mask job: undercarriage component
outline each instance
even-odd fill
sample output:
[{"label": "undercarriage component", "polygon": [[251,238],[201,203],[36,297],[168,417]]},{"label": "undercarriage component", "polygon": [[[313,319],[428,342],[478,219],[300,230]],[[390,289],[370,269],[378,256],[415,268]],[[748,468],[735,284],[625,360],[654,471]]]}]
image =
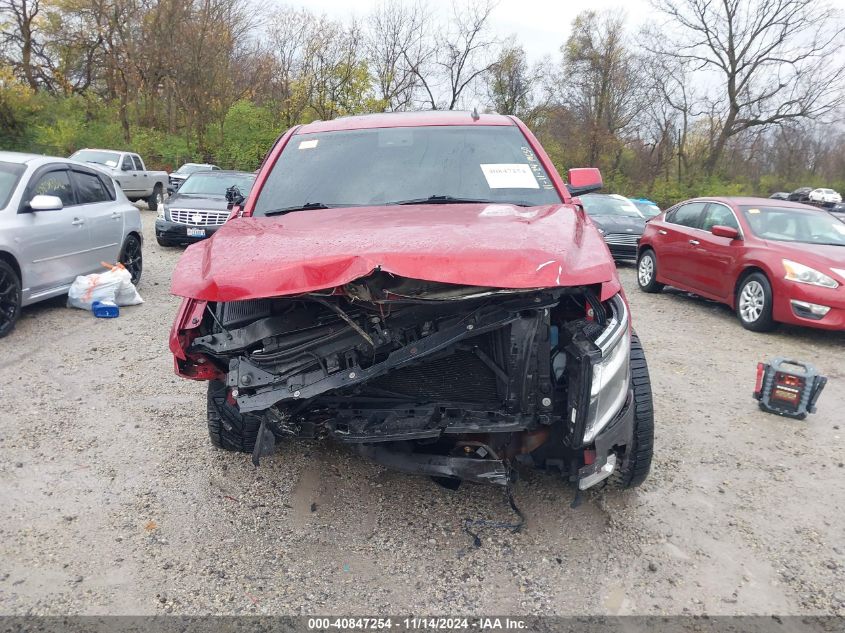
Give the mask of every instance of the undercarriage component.
[{"label": "undercarriage component", "polygon": [[438,477],[444,477],[481,483],[507,485],[510,479],[510,470],[501,459],[481,459],[474,457],[459,457],[430,454],[391,451],[377,446],[361,445],[356,450],[362,455],[378,463],[401,472]]}]

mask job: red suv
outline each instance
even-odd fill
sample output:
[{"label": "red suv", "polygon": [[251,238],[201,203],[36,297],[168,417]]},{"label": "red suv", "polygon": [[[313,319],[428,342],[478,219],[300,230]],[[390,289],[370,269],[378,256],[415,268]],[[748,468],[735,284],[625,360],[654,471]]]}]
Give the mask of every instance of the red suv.
[{"label": "red suv", "polygon": [[845,224],[820,209],[794,202],[752,198],[700,198],[680,203],[649,222],[639,245],[637,277],[640,288],[647,292],[658,292],[667,284],[734,307],[742,326],[755,331],[770,331],[778,322],[834,330],[845,330]]},{"label": "red suv", "polygon": [[[608,479],[619,487],[635,486],[646,478],[651,460],[653,428],[652,397],[644,353],[630,326],[629,311],[608,249],[531,132],[514,117],[453,112],[430,112],[353,117],[295,127],[279,139],[266,158],[247,201],[211,239],[188,247],[174,272],[172,292],[184,298],[172,330],[170,344],[179,376],[208,382],[208,429],[214,446],[251,453],[256,464],[280,439],[330,437],[389,467],[443,479],[508,484],[516,463],[557,468],[583,489]],[[571,170],[569,185],[576,196],[602,186],[597,169]]]}]

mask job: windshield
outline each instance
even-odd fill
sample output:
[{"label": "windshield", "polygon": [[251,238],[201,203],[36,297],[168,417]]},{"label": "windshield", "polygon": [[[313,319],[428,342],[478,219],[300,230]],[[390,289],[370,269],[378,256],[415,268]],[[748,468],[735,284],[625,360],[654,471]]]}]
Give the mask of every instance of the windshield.
[{"label": "windshield", "polygon": [[185,174],[189,174],[200,171],[210,171],[210,165],[204,164],[200,164],[188,163],[181,166],[177,171],[178,173]]},{"label": "windshield", "polygon": [[113,168],[117,168],[120,158],[120,154],[116,152],[95,150],[80,150],[71,155],[69,158],[78,161],[98,164]]},{"label": "windshield", "polygon": [[177,194],[197,194],[225,196],[228,187],[237,186],[246,197],[256,177],[251,174],[224,174],[207,172],[209,173],[195,173],[188,177],[178,190]]},{"label": "windshield", "polygon": [[642,216],[646,219],[650,218],[655,217],[661,213],[660,208],[656,205],[652,203],[643,202],[639,201],[632,201],[635,206],[640,212]]},{"label": "windshield", "polygon": [[22,173],[25,171],[25,166],[18,163],[0,162],[0,209],[5,208],[8,203],[11,196],[14,191]]},{"label": "windshield", "polygon": [[436,195],[443,203],[452,198],[535,206],[562,202],[560,196],[518,128],[501,126],[430,126],[368,129],[296,135],[290,139],[260,192],[254,212],[258,216],[280,209],[292,209],[306,205],[345,206],[381,205],[413,201],[423,201]]},{"label": "windshield", "polygon": [[625,199],[617,198],[612,196],[599,194],[590,194],[579,197],[588,215],[593,216],[617,216],[634,217],[642,219],[641,215],[633,203]]},{"label": "windshield", "polygon": [[825,212],[805,210],[796,208],[774,207],[740,206],[753,234],[761,239],[784,242],[793,242],[845,246],[845,224]]}]

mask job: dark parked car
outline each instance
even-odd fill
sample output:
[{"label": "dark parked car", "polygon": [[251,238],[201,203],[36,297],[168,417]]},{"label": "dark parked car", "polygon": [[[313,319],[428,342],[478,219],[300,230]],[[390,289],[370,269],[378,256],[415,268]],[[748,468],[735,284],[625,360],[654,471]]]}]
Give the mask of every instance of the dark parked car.
[{"label": "dark parked car", "polygon": [[788,200],[791,193],[787,192],[775,192],[769,196],[770,199],[783,200]]},{"label": "dark parked car", "polygon": [[230,214],[226,193],[227,189],[236,185],[244,196],[248,194],[255,179],[255,174],[243,172],[218,170],[192,173],[177,191],[173,193],[160,210],[155,223],[156,238],[160,246],[169,246],[188,243],[204,239],[214,233],[227,219]]},{"label": "dark parked car", "polygon": [[661,210],[657,204],[649,199],[639,198],[638,199],[630,198],[629,199],[634,205],[640,213],[640,214],[646,221],[660,214]]},{"label": "dark parked car", "polygon": [[217,171],[221,169],[217,166],[212,164],[202,163],[186,163],[173,172],[169,175],[170,189],[171,192],[181,186],[190,174],[201,171]]},{"label": "dark parked car", "polygon": [[[271,148],[244,208],[209,240],[188,247],[174,271],[171,292],[184,298],[171,332],[170,344],[179,376],[208,382],[207,423],[212,444],[225,450],[249,452],[255,464],[280,440],[332,438],[385,465],[418,475],[508,485],[515,462],[556,469],[584,490],[606,480],[621,489],[637,485],[647,477],[653,446],[652,396],[644,354],[630,326],[629,311],[615,267],[598,232],[577,206],[539,142],[521,121],[509,116],[451,111],[371,115],[311,123],[291,129]],[[579,195],[602,186],[598,169],[570,170],[570,185]]]},{"label": "dark parked car", "polygon": [[593,194],[580,196],[580,198],[585,210],[604,238],[614,259],[625,261],[636,261],[638,241],[646,226],[646,221],[633,203],[628,199],[622,196],[613,194]]},{"label": "dark parked car", "polygon": [[667,284],[731,306],[745,328],[755,331],[768,331],[779,322],[832,330],[845,330],[845,226],[825,211],[808,205],[762,198],[710,198],[685,201],[649,223],[640,244],[638,279],[639,287],[647,292],[658,292]]},{"label": "dark parked car", "polygon": [[810,193],[815,189],[812,187],[801,187],[788,194],[787,201],[803,202],[808,202]]}]

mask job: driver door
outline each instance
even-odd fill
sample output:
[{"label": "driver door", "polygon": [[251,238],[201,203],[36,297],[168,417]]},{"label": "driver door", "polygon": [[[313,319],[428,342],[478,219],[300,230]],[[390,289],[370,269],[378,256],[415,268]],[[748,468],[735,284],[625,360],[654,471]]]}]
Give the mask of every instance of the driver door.
[{"label": "driver door", "polygon": [[125,194],[131,199],[135,198],[143,193],[139,176],[131,157],[129,154],[123,154],[120,166],[120,173],[116,178]]},{"label": "driver door", "polygon": [[735,240],[714,235],[710,232],[713,226],[725,226],[742,231],[732,209],[721,203],[711,202],[707,206],[702,218],[702,230],[694,239],[695,244],[689,249],[689,282],[691,287],[705,296],[722,301],[727,299],[733,292],[733,283],[735,279],[733,271],[741,254],[744,243],[740,238]]},{"label": "driver door", "polygon": [[88,225],[84,216],[79,213],[69,172],[63,165],[37,171],[23,196],[25,204],[36,195],[46,195],[59,197],[64,205],[62,209],[45,211],[33,211],[22,205],[17,216],[17,239],[25,265],[26,277],[22,283],[29,289],[29,298],[36,298],[70,284],[76,276],[90,272],[90,242]]}]

